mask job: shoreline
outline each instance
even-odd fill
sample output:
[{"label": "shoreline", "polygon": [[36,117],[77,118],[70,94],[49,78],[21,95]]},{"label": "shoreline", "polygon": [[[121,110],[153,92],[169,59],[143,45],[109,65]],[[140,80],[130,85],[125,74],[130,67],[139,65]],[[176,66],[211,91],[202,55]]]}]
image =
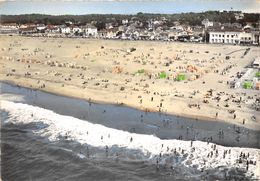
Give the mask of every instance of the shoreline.
[{"label": "shoreline", "polygon": [[[83,97],[83,98],[78,96],[65,94],[43,89],[32,87],[25,85],[19,85],[12,81],[6,81],[0,80],[0,84],[3,83],[5,83],[11,85],[15,87],[17,86],[18,87],[29,89],[36,91],[40,91],[57,96],[61,96],[75,99],[79,100],[83,100],[89,102],[99,104],[117,106],[122,106],[134,109],[140,111],[148,113],[153,113],[169,115],[181,118],[185,118],[194,120],[199,121],[204,121],[208,122],[215,121],[220,122],[227,123],[226,121],[212,117],[202,116],[197,116],[195,117],[191,115],[187,114],[179,114],[171,112],[160,112],[153,109],[146,108],[142,108],[137,106],[134,106],[134,104],[118,103],[108,102],[110,101],[99,100],[91,99]],[[260,131],[260,127],[259,129],[250,129],[256,131]]]},{"label": "shoreline", "polygon": [[[0,83],[2,90],[0,95],[8,92],[8,85],[13,89],[9,92],[24,95],[26,100],[30,100],[31,104],[43,107],[44,108],[50,109],[60,114],[76,117],[81,119],[85,119],[94,123],[134,133],[155,135],[162,139],[178,139],[180,132],[183,137],[181,140],[192,140],[207,141],[202,137],[213,137],[212,143],[220,144],[224,146],[241,147],[260,148],[259,140],[260,132],[255,130],[247,130],[246,128],[242,128],[243,133],[248,131],[251,141],[249,142],[245,133],[241,134],[241,142],[234,142],[234,138],[236,137],[236,133],[229,129],[234,126],[227,123],[219,121],[200,120],[190,119],[169,114],[154,112],[147,112],[125,105],[122,106],[118,104],[108,104],[99,102],[91,101],[91,104],[85,99],[53,93],[46,91],[19,86],[1,81]],[[218,139],[217,133],[219,128],[229,132],[224,133],[229,137],[223,140]],[[103,117],[102,112],[105,109],[110,116]],[[140,122],[140,115],[144,115],[144,123]],[[170,125],[165,127],[165,120],[170,120]],[[186,130],[189,126],[190,134],[185,136]],[[203,131],[203,135],[196,137],[196,133]],[[117,116],[113,115],[114,111]],[[6,84],[7,88],[3,88]],[[131,130],[134,126],[135,130]],[[193,128],[191,130],[191,124]]]}]

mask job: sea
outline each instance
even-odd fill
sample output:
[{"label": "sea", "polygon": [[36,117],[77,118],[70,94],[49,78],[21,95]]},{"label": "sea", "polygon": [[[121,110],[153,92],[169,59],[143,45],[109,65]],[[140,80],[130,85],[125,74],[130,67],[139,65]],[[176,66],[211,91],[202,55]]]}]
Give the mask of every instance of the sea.
[{"label": "sea", "polygon": [[[82,158],[79,154],[79,149],[83,152],[87,149],[76,143],[63,141],[52,143],[48,142],[43,138],[35,136],[31,134],[33,127],[29,125],[19,126],[11,124],[3,126],[1,130],[1,164],[2,180],[7,181],[35,180],[39,181],[64,180],[92,181],[97,180],[111,181],[118,180],[143,180],[191,180],[185,177],[179,169],[172,170],[169,168],[161,168],[158,170],[155,165],[150,165],[144,161],[134,161],[134,162],[105,157],[94,158],[91,154],[87,157]],[[90,151],[97,152],[94,148],[89,148]]]}]

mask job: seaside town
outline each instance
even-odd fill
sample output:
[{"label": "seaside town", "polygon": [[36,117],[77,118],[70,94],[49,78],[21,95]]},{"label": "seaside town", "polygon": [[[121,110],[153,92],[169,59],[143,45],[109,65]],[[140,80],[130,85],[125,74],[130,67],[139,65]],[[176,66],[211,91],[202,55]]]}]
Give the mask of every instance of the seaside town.
[{"label": "seaside town", "polygon": [[235,21],[232,23],[228,22],[222,23],[213,21],[206,18],[202,20],[200,25],[192,26],[188,24],[182,24],[178,21],[171,22],[169,27],[169,21],[165,16],[150,19],[143,21],[137,16],[134,16],[129,19],[122,19],[121,22],[115,21],[105,23],[103,27],[97,28],[98,21],[92,21],[89,23],[83,24],[80,22],[75,22],[68,20],[64,20],[64,23],[59,25],[27,23],[23,24],[11,23],[0,23],[0,33],[5,34],[17,34],[27,36],[65,37],[73,37],[92,38],[109,39],[132,40],[150,40],[171,41],[207,43],[233,44],[240,45],[253,45],[260,46],[260,19],[256,22],[251,22],[239,23],[244,17],[244,13],[240,12],[234,12]]},{"label": "seaside town", "polygon": [[[87,161],[103,159],[120,164],[120,159],[126,162],[145,160],[155,167],[153,174],[157,176],[167,171],[173,175],[179,169],[193,176],[189,178],[202,178],[206,180],[251,180],[260,178],[260,144],[259,140],[260,130],[260,19],[253,22],[243,21],[245,14],[239,11],[233,11],[233,21],[222,23],[206,17],[196,26],[180,21],[172,21],[163,15],[146,19],[139,14],[102,24],[95,20],[85,23],[67,18],[61,24],[32,22],[29,17],[27,22],[8,22],[8,18],[0,24],[0,67],[1,103],[3,112],[7,112],[4,126],[25,125],[33,130],[33,134],[46,138],[49,142],[62,145],[68,154],[75,154],[77,158],[76,164]],[[15,178],[12,174],[5,174],[10,178]]]}]

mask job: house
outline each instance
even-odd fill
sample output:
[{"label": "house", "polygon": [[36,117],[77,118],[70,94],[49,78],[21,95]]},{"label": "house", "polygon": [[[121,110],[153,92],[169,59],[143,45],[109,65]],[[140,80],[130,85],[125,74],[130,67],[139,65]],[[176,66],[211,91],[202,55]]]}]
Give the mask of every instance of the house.
[{"label": "house", "polygon": [[122,22],[123,25],[127,25],[128,23],[128,19],[123,19]]},{"label": "house", "polygon": [[176,40],[185,41],[191,38],[189,37],[192,36],[193,36],[193,31],[190,26],[185,27],[181,26],[174,26],[173,28],[172,26],[168,32],[168,39],[171,40]]},{"label": "house", "polygon": [[259,31],[254,30],[253,32],[252,30],[253,40],[253,45],[260,45],[260,31],[258,30]]},{"label": "house", "polygon": [[106,38],[111,39],[113,39],[117,37],[117,35],[118,31],[119,33],[118,28],[110,28],[112,29],[108,29],[107,32]]},{"label": "house", "polygon": [[25,24],[20,25],[19,29],[20,28],[24,28],[31,27],[36,27],[36,25],[32,23],[29,23]]},{"label": "house", "polygon": [[68,26],[64,25],[61,25],[60,28],[60,33],[65,34],[70,34],[71,30]]},{"label": "house", "polygon": [[189,33],[190,37],[190,40],[193,42],[203,42],[201,41],[205,40],[206,36],[205,38],[206,33],[205,35],[205,29],[201,26],[194,26],[192,27],[192,31],[193,32]]},{"label": "house", "polygon": [[122,32],[121,39],[125,40],[130,39],[131,39],[131,34],[130,33]]},{"label": "house", "polygon": [[144,30],[146,31],[141,31],[139,35],[139,38],[142,40],[149,40],[150,39],[150,35],[148,31]]},{"label": "house", "polygon": [[3,23],[5,24],[0,24],[0,33],[5,33],[3,34],[8,33],[18,33],[19,28],[17,24],[15,23]]},{"label": "house", "polygon": [[185,29],[186,33],[187,31],[188,36],[193,36],[193,31],[191,27],[189,26],[188,25]]},{"label": "house", "polygon": [[253,42],[253,34],[250,32],[242,32],[239,34],[240,44],[252,44]]},{"label": "house", "polygon": [[213,22],[208,20],[209,19],[205,19],[201,22],[202,24],[202,26],[203,24],[206,29],[209,27],[212,27],[213,26]]},{"label": "house", "polygon": [[203,27],[201,26],[193,26],[192,29],[193,36],[201,36],[201,37],[205,35],[205,31]]},{"label": "house", "polygon": [[253,38],[254,38],[252,33],[251,32],[253,28],[249,25],[247,25],[243,27],[243,32],[240,33],[240,43],[243,44],[252,44],[253,42]]},{"label": "house", "polygon": [[173,40],[177,40],[178,36],[177,37],[178,33],[179,32],[171,30],[168,34],[168,39]]},{"label": "house", "polygon": [[30,27],[20,28],[19,29],[19,34],[25,35],[28,34],[37,33],[37,30],[35,26],[28,26]]},{"label": "house", "polygon": [[60,30],[58,26],[51,25],[47,25],[45,31],[45,32],[50,33],[60,33]]},{"label": "house", "polygon": [[190,37],[187,31],[179,31],[177,35],[177,40],[184,42],[188,41],[190,38]]},{"label": "house", "polygon": [[82,28],[78,26],[72,26],[70,27],[73,34],[79,34],[83,32]]},{"label": "house", "polygon": [[34,24],[24,24],[20,26],[19,29],[19,34],[25,35],[26,34],[38,33],[37,32],[37,26]]},{"label": "house", "polygon": [[118,29],[118,31],[125,32],[127,30],[127,26],[119,26]]},{"label": "house", "polygon": [[104,28],[104,30],[99,30],[98,33],[98,37],[101,38],[106,38],[107,36],[107,32]]},{"label": "house", "polygon": [[36,27],[37,31],[40,32],[44,33],[44,32],[46,28],[47,27],[43,24],[37,24]]},{"label": "house", "polygon": [[235,18],[236,20],[240,20],[244,18],[244,13],[240,12],[236,12],[235,14],[234,12]]},{"label": "house", "polygon": [[81,27],[85,35],[89,37],[97,37],[98,35],[97,29],[94,25],[90,24],[88,24],[86,25],[82,27]]}]

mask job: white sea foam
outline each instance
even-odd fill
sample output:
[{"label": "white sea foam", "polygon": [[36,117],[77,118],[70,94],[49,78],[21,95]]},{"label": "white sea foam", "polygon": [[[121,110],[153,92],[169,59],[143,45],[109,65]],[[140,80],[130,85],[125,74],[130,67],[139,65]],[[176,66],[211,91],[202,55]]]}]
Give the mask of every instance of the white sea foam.
[{"label": "white sea foam", "polygon": [[[233,148],[217,145],[218,157],[213,150],[213,144],[200,141],[194,141],[192,147],[190,141],[170,140],[162,140],[152,135],[147,135],[131,133],[125,131],[109,128],[102,125],[91,123],[87,121],[68,116],[59,115],[49,110],[21,103],[17,103],[1,100],[1,109],[8,112],[9,116],[5,123],[24,124],[34,123],[37,128],[34,133],[47,138],[51,141],[59,141],[59,139],[64,138],[77,141],[81,144],[87,144],[96,147],[108,147],[115,151],[114,147],[125,150],[126,154],[133,159],[143,159],[155,163],[159,159],[160,163],[170,165],[176,166],[176,165],[195,170],[208,170],[222,167],[233,168],[246,168],[245,162],[240,164],[236,163],[241,152],[250,153],[249,159],[257,161],[260,150],[258,149],[233,147]],[[250,163],[248,174],[256,173],[257,166]],[[223,158],[224,151],[231,149],[231,154],[227,154],[225,158]],[[213,157],[207,157],[212,150],[214,153]],[[85,158],[85,155],[81,154],[77,155],[81,158]],[[177,153],[173,154],[175,148]],[[182,148],[185,153],[181,153]],[[160,160],[158,155],[162,155]]]}]

